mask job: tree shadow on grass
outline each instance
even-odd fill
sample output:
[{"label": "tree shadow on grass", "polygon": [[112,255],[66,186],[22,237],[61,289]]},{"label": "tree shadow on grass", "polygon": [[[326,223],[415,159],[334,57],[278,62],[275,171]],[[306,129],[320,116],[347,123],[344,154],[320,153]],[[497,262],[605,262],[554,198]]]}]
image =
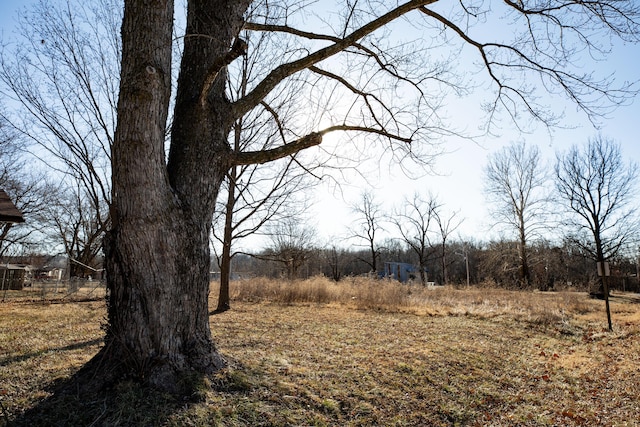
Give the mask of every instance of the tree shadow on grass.
[{"label": "tree shadow on grass", "polygon": [[[48,397],[13,419],[8,419],[8,426],[150,426],[163,425],[171,415],[183,408],[189,402],[184,400],[143,385],[135,381],[122,381],[113,387],[97,392],[81,392],[77,386],[78,382],[75,376],[68,379],[50,383],[44,390],[52,394]],[[7,421],[1,420],[0,426]]]},{"label": "tree shadow on grass", "polygon": [[633,294],[629,293],[619,294],[618,293],[614,294],[612,293],[610,296],[610,301],[615,302],[631,304],[640,304],[640,294]]},{"label": "tree shadow on grass", "polygon": [[[173,394],[161,391],[138,380],[123,378],[106,384],[104,378],[110,376],[94,366],[101,361],[95,357],[71,377],[51,382],[39,389],[50,395],[22,413],[9,416],[3,408],[4,414],[0,414],[0,427],[77,426],[154,426],[165,425],[186,416],[193,405],[205,403],[208,392],[213,391],[224,393],[247,393],[255,387],[260,373],[245,369],[237,361],[230,361],[231,365],[211,375],[204,375],[199,373],[185,374],[178,387],[183,390],[192,390],[189,394]],[[90,383],[95,379],[96,386]]]},{"label": "tree shadow on grass", "polygon": [[[190,394],[172,394],[147,385],[143,381],[118,374],[112,375],[102,367],[100,358],[96,356],[71,377],[53,381],[39,389],[50,395],[22,413],[8,416],[5,410],[4,419],[0,417],[0,427],[9,426],[149,426],[164,425],[171,416],[188,407],[189,404],[202,401],[209,384],[205,376],[197,373],[184,375],[184,384],[177,385],[183,390],[193,390]],[[120,372],[116,364],[110,364],[107,368]]]},{"label": "tree shadow on grass", "polygon": [[93,340],[85,341],[68,345],[63,347],[55,348],[49,348],[41,351],[28,353],[16,356],[12,356],[0,358],[0,367],[7,366],[16,363],[22,362],[32,358],[40,356],[44,353],[49,352],[60,352],[77,350],[83,348],[92,346],[97,345],[103,342],[103,338],[99,338]]}]

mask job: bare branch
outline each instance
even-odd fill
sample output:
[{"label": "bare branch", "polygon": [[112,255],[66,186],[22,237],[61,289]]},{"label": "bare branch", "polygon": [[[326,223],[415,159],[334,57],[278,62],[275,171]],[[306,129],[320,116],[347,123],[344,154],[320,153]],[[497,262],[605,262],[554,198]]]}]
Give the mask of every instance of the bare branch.
[{"label": "bare branch", "polygon": [[322,135],[319,133],[312,133],[294,141],[275,148],[263,150],[243,152],[236,152],[232,161],[233,165],[262,164],[288,156],[310,147],[318,145],[322,142]]},{"label": "bare branch", "polygon": [[386,106],[384,102],[374,95],[362,91],[352,85],[344,78],[335,74],[312,65],[309,70],[315,73],[325,76],[338,82],[352,92],[357,95],[363,98],[364,101],[371,116],[377,125],[382,129],[384,129],[384,125],[379,120],[368,98],[373,98],[377,103],[393,117],[393,112]]},{"label": "bare branch", "polygon": [[[595,123],[597,118],[603,115],[602,105],[598,101],[604,97],[617,104],[635,95],[638,91],[632,89],[632,84],[625,84],[617,90],[611,88],[611,76],[597,81],[591,73],[574,74],[561,68],[561,64],[569,64],[569,57],[576,48],[565,46],[563,33],[570,30],[590,49],[594,49],[594,45],[579,24],[571,25],[563,23],[561,19],[552,13],[563,9],[582,8],[581,12],[565,10],[576,16],[582,16],[584,20],[600,20],[602,24],[618,35],[632,35],[637,41],[638,33],[638,11],[629,6],[631,10],[623,11],[606,1],[578,2],[571,1],[557,7],[526,9],[521,2],[504,1],[507,5],[526,17],[529,28],[529,47],[534,53],[527,53],[518,47],[518,42],[511,45],[500,43],[482,43],[471,37],[469,33],[449,19],[436,12],[425,7],[419,8],[422,13],[436,20],[455,33],[466,43],[476,48],[480,54],[485,69],[498,88],[495,100],[490,110],[494,112],[499,105],[503,105],[517,124],[514,110],[515,104],[522,104],[535,119],[547,125],[555,124],[557,118],[534,102],[531,91],[522,80],[517,87],[510,85],[504,77],[497,74],[501,68],[536,73],[541,79],[548,78]],[[554,26],[560,34],[556,43],[547,36],[548,49],[541,48],[537,43],[545,37],[538,36],[530,19],[534,15],[546,20],[548,34]],[[613,24],[613,19],[623,19],[625,30]],[[538,55],[551,63],[547,65],[539,59]],[[500,60],[502,54],[511,59],[507,61]],[[556,51],[555,55],[548,54],[548,50]]]},{"label": "bare branch", "polygon": [[204,107],[205,106],[207,97],[212,87],[219,72],[237,58],[247,53],[248,46],[246,42],[240,38],[236,38],[230,50],[223,56],[218,58],[209,69],[203,85],[199,99],[200,104]]},{"label": "bare branch", "polygon": [[[268,32],[279,32],[293,35],[305,38],[310,40],[325,41],[329,41],[335,43],[339,43],[343,40],[339,37],[325,34],[314,33],[297,29],[286,25],[278,25],[247,22],[243,29],[250,30]],[[350,50],[349,47],[355,48],[354,53],[372,58],[378,64],[379,68],[392,76],[413,86],[422,94],[422,90],[416,82],[398,73],[393,63],[383,60],[382,56],[385,52],[377,52],[361,43],[355,42],[344,50]]]},{"label": "bare branch", "polygon": [[245,97],[235,102],[232,106],[234,116],[238,118],[254,107],[281,82],[286,78],[336,54],[355,44],[364,37],[383,27],[399,17],[411,11],[435,2],[435,0],[412,0],[397,7],[364,25],[343,38],[339,39],[329,46],[320,49],[300,59],[279,66],[271,72]]},{"label": "bare branch", "polygon": [[373,134],[408,144],[412,144],[412,138],[408,138],[393,134],[381,129],[377,129],[364,126],[340,125],[334,125],[326,128],[320,131],[309,134],[294,141],[275,148],[254,151],[236,152],[231,164],[236,165],[259,164],[265,163],[285,157],[296,153],[302,150],[321,144],[323,135],[333,132],[342,131],[352,131]]}]

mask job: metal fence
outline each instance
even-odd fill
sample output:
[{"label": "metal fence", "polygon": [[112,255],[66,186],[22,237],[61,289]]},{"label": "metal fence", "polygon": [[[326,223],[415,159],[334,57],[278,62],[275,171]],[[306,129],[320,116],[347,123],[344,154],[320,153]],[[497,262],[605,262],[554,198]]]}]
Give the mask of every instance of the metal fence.
[{"label": "metal fence", "polygon": [[103,280],[95,280],[80,278],[72,278],[68,280],[50,281],[44,280],[27,283],[20,289],[11,289],[7,282],[0,290],[0,301],[4,302],[11,301],[30,301],[41,300],[45,302],[65,300],[73,301],[97,299],[101,299],[105,297],[106,293],[106,282]]}]

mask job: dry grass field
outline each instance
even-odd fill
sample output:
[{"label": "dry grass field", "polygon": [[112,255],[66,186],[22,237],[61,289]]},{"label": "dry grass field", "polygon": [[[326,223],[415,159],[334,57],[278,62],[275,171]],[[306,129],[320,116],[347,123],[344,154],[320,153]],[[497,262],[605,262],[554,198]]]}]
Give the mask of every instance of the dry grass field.
[{"label": "dry grass field", "polygon": [[[99,348],[105,313],[103,301],[43,303],[41,299],[15,298],[0,304],[0,425],[152,426],[640,426],[640,297],[628,294],[614,294],[611,303],[615,331],[607,333],[604,303],[575,292],[538,293],[506,291],[492,288],[455,289],[451,287],[428,289],[389,282],[350,278],[336,284],[320,278],[292,283],[258,279],[232,283],[232,311],[210,316],[216,343],[229,362],[229,367],[203,383],[192,399],[180,401],[131,382],[123,383],[103,395],[87,396],[55,393]],[[215,288],[211,305],[215,307]]]}]

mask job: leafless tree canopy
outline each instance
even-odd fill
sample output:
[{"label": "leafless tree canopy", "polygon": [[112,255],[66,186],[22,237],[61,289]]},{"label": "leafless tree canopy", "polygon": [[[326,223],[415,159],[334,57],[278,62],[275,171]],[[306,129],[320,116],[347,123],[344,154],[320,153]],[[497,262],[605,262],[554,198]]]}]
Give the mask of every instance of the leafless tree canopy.
[{"label": "leafless tree canopy", "polygon": [[[240,115],[264,102],[268,104],[275,88],[303,79],[307,84],[293,102],[307,104],[311,119],[289,130],[291,139],[314,132],[319,136],[339,130],[351,133],[365,132],[393,143],[389,148],[397,157],[430,153],[425,145],[437,141],[440,136],[464,132],[448,123],[443,113],[449,96],[467,96],[476,91],[486,96],[484,107],[487,114],[484,130],[488,132],[503,118],[526,127],[531,119],[550,126],[558,123],[563,113],[547,102],[549,95],[571,100],[595,122],[612,106],[636,94],[633,86],[625,82],[613,87],[613,76],[599,76],[592,72],[584,72],[583,62],[588,59],[603,59],[611,47],[611,39],[597,35],[606,30],[626,40],[637,41],[638,9],[632,2],[614,1],[586,3],[574,1],[556,2],[463,2],[445,5],[435,1],[411,1],[396,5],[375,1],[342,3],[337,10],[328,11],[310,2],[254,3],[249,7],[251,19],[244,23],[244,31],[269,33],[268,38],[278,40],[271,70],[252,84],[246,96],[233,101],[234,114]],[[265,160],[268,153],[239,156],[238,162]],[[315,143],[310,136],[297,144],[301,148]],[[501,31],[492,31],[499,24]],[[315,23],[310,30],[307,22]]]},{"label": "leafless tree canopy", "polygon": [[598,136],[582,146],[575,145],[566,153],[558,155],[555,171],[559,195],[572,215],[565,217],[564,223],[569,228],[571,240],[590,254],[595,261],[604,261],[616,256],[620,250],[638,238],[638,227],[637,204],[632,203],[637,192],[638,164],[633,162],[625,162],[619,144],[602,136]]},{"label": "leafless tree canopy", "polygon": [[271,247],[259,258],[276,262],[281,264],[284,272],[283,276],[290,280],[296,278],[301,267],[312,255],[317,244],[316,239],[316,230],[311,226],[302,224],[299,218],[291,217],[270,226]]},{"label": "leafless tree canopy", "polygon": [[53,188],[48,181],[46,175],[30,166],[21,148],[20,135],[0,117],[0,188],[6,192],[12,202],[22,214],[25,219],[25,223],[15,224],[8,222],[0,222],[0,258],[10,255],[22,255],[38,249],[44,247],[44,209],[53,199],[52,193]]},{"label": "leafless tree canopy", "polygon": [[427,262],[436,257],[437,248],[434,244],[434,239],[437,235],[436,230],[436,213],[442,206],[434,195],[429,195],[425,198],[415,193],[412,198],[406,199],[401,207],[397,209],[391,218],[391,222],[395,225],[397,230],[400,234],[402,242],[406,245],[417,258],[420,269],[420,277],[423,285],[427,285],[427,278],[425,272],[427,266]]},{"label": "leafless tree canopy", "polygon": [[548,230],[550,217],[549,205],[551,190],[545,166],[541,163],[539,150],[537,146],[521,142],[512,144],[497,152],[490,157],[485,169],[485,190],[489,200],[489,209],[492,213],[493,225],[506,227],[507,232],[514,234],[519,242],[517,249],[520,272],[520,279],[529,284],[531,275],[529,266],[528,245],[534,238],[541,238],[543,230]]},{"label": "leafless tree canopy", "polygon": [[63,252],[69,259],[69,277],[98,277],[97,272],[100,268],[99,256],[102,249],[102,239],[105,232],[106,219],[98,217],[101,214],[106,216],[108,211],[105,206],[94,206],[92,197],[87,197],[84,186],[77,182],[72,184],[60,186],[54,197],[50,198],[46,206],[41,207],[50,238],[60,245]]},{"label": "leafless tree canopy", "polygon": [[365,191],[361,195],[359,200],[351,204],[351,210],[356,216],[355,225],[351,226],[350,233],[357,242],[356,245],[367,248],[368,253],[368,257],[362,260],[370,267],[370,271],[374,273],[378,271],[379,265],[380,249],[379,244],[380,232],[384,230],[383,224],[386,219],[386,213],[382,207],[382,203],[378,200],[373,192]]},{"label": "leafless tree canopy", "polygon": [[21,134],[23,143],[28,145],[32,154],[48,167],[81,183],[84,188],[83,192],[97,211],[97,221],[109,221],[105,206],[110,202],[111,150],[116,124],[116,105],[118,96],[121,47],[119,32],[122,8],[114,0],[98,0],[90,3],[68,0],[61,4],[45,0],[21,12],[17,29],[18,37],[3,46],[0,59],[0,80],[3,84],[2,93],[11,102],[12,108],[6,110],[4,116],[13,128]]}]

